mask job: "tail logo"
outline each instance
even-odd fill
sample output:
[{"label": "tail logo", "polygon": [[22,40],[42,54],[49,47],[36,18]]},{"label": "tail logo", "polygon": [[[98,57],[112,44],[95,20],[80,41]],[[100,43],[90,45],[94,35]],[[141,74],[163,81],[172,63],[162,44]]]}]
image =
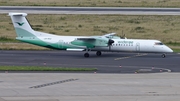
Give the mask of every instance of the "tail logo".
[{"label": "tail logo", "polygon": [[25,23],[24,22],[20,23],[21,22],[15,22],[20,26],[21,26]]}]

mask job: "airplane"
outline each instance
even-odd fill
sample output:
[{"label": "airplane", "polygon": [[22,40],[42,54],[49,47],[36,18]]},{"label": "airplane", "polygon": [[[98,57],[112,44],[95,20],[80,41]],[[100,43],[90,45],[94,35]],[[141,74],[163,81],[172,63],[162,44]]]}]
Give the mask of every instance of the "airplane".
[{"label": "airplane", "polygon": [[27,14],[28,13],[9,13],[8,17],[9,16],[10,16],[14,27],[16,32],[16,39],[20,41],[40,46],[54,49],[72,51],[85,51],[84,56],[84,57],[88,57],[90,56],[88,52],[91,51],[96,51],[96,56],[100,56],[102,55],[102,51],[105,52],[128,52],[147,53],[162,53],[161,57],[165,58],[166,57],[166,53],[171,53],[174,51],[160,41],[158,40],[134,39],[132,39],[122,38],[114,35],[117,33],[111,33],[100,36],[67,36],[55,35],[47,33],[37,31],[33,30],[26,18]]}]

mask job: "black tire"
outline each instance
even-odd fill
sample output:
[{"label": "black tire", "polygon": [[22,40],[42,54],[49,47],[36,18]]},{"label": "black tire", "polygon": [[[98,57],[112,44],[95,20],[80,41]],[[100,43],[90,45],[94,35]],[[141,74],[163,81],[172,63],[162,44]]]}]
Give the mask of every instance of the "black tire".
[{"label": "black tire", "polygon": [[101,56],[102,52],[101,54],[101,51],[97,51],[96,54],[97,56]]},{"label": "black tire", "polygon": [[160,57],[165,58],[166,56],[166,54],[162,54],[162,56]]},{"label": "black tire", "polygon": [[89,53],[85,53],[84,56],[85,57],[89,57]]}]

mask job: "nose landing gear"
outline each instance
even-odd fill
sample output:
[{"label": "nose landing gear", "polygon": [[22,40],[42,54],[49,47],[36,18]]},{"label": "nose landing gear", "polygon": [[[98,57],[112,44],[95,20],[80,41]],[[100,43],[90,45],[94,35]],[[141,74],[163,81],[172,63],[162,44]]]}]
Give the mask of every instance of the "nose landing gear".
[{"label": "nose landing gear", "polygon": [[165,52],[164,54],[161,55],[162,58],[165,58],[166,56]]}]

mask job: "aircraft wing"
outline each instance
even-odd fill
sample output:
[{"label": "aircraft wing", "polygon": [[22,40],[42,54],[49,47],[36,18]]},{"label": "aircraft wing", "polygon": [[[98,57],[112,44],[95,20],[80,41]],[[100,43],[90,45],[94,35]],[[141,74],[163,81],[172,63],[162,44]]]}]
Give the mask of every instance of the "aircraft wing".
[{"label": "aircraft wing", "polygon": [[104,39],[107,37],[115,35],[117,33],[108,33],[110,34],[106,34],[98,37],[89,37],[81,38],[77,38],[77,40],[88,41],[95,41],[99,39],[103,40],[101,39],[105,38]]},{"label": "aircraft wing", "polygon": [[86,46],[87,48],[102,47],[107,47],[108,45],[109,39],[105,37],[99,36],[95,37],[92,37],[78,38],[70,43],[76,45],[81,46]]}]

